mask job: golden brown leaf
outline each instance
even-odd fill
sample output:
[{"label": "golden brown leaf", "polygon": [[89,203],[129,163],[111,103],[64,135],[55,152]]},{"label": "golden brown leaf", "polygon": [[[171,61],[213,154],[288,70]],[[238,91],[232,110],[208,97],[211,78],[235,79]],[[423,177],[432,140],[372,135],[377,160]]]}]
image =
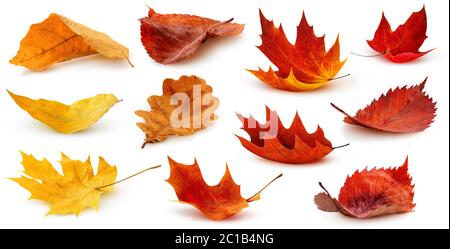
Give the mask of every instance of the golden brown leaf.
[{"label": "golden brown leaf", "polygon": [[10,63],[22,66],[34,71],[41,71],[46,69],[54,64],[75,58],[94,54],[98,53],[110,59],[127,59],[131,66],[128,48],[118,43],[105,34],[91,29],[81,24],[75,22],[63,16],[52,13],[47,19],[40,23],[31,25],[30,29],[21,42],[19,50],[14,58],[10,60]]},{"label": "golden brown leaf", "polygon": [[138,110],[135,114],[143,118],[145,122],[137,123],[138,127],[146,134],[145,144],[159,142],[170,136],[174,135],[178,136],[191,134],[210,125],[210,123],[218,118],[214,113],[219,104],[219,100],[212,95],[213,89],[202,79],[196,76],[181,76],[178,80],[170,79],[163,80],[163,95],[159,96],[153,95],[147,99],[152,111],[146,111]]},{"label": "golden brown leaf", "polygon": [[63,175],[59,174],[47,159],[39,160],[35,159],[32,155],[28,155],[22,152],[22,164],[24,168],[24,175],[19,178],[13,178],[11,179],[27,190],[31,193],[30,199],[38,199],[50,203],[50,209],[48,214],[65,214],[72,213],[77,215],[86,208],[91,207],[98,209],[100,197],[103,193],[112,191],[112,186],[102,187],[114,183],[117,175],[117,170],[115,166],[111,166],[100,156],[99,161],[97,175],[93,175],[93,169],[89,158],[84,162],[77,160],[73,160],[61,153],[61,159],[60,163],[62,167]]}]

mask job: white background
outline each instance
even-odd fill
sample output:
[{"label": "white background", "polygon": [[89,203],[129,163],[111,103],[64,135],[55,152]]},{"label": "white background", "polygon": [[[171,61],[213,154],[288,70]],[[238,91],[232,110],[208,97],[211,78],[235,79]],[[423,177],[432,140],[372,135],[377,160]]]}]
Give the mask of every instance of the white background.
[{"label": "white background", "polygon": [[[432,227],[449,228],[449,66],[448,1],[247,1],[174,0],[130,1],[94,0],[87,3],[77,0],[14,0],[0,8],[1,41],[0,54],[0,156],[0,227],[61,227],[222,228],[420,228]],[[267,18],[282,22],[289,39],[294,41],[296,27],[304,10],[317,35],[326,34],[327,48],[340,33],[342,58],[350,57],[340,74],[352,73],[350,77],[331,82],[328,86],[313,92],[293,93],[278,90],[265,86],[244,69],[268,68],[271,64],[255,46],[260,44],[258,8],[262,9]],[[79,216],[44,216],[49,208],[44,202],[27,200],[29,193],[7,178],[19,176],[22,168],[19,149],[40,159],[44,156],[59,167],[60,151],[75,159],[85,159],[91,154],[96,166],[97,156],[104,156],[107,161],[118,166],[118,179],[123,178],[151,165],[162,164],[162,168],[144,174],[116,186],[116,191],[102,197],[100,211],[86,210]],[[313,196],[321,190],[316,182],[321,181],[336,196],[347,175],[366,166],[400,166],[408,154],[410,161],[410,171],[415,185],[415,212],[365,220],[352,219],[337,213],[326,213],[317,209],[313,202]],[[53,11],[109,35],[130,48],[130,56],[136,67],[131,69],[125,61],[111,61],[95,55],[59,64],[44,72],[38,73],[7,63],[15,54],[30,25],[44,20]],[[176,78],[183,75],[199,75],[214,87],[214,94],[222,101],[218,111],[219,118],[213,126],[192,136],[176,137],[139,149],[145,136],[134,124],[141,120],[133,112],[139,109],[148,109],[147,96],[161,94],[161,83],[166,78]],[[260,120],[265,117],[264,104],[276,110],[285,124],[289,125],[297,109],[308,130],[312,132],[319,123],[334,146],[350,142],[351,146],[334,151],[325,159],[311,165],[284,165],[262,159],[245,150],[233,133],[244,135],[234,111],[247,115],[252,114]],[[192,58],[170,66],[160,65],[148,57],[141,43],[138,18],[146,16],[146,3],[162,13],[189,13],[224,20],[234,17],[235,21],[246,24],[244,32],[237,37],[208,41]],[[222,176],[228,161],[234,180],[242,185],[242,196],[249,197],[280,172],[285,175],[262,193],[262,199],[232,218],[218,222],[207,220],[193,207],[176,203],[176,196],[171,186],[164,181],[169,175],[167,155],[182,163],[191,163],[197,158],[205,178],[209,184],[216,184]],[[430,76],[425,89],[437,102],[437,118],[430,128],[421,133],[400,135],[376,132],[342,123],[343,116],[328,104],[332,101],[352,114],[392,87],[419,84],[426,76]],[[17,106],[6,93],[6,89],[25,96],[55,100],[68,103],[100,93],[113,93],[124,101],[116,105],[96,124],[86,131],[69,135],[59,134],[34,120]],[[437,48],[426,56],[408,64],[394,64],[382,58],[363,58],[350,55],[351,51],[363,54],[374,54],[364,40],[371,39],[379,23],[383,10],[394,28],[405,21],[413,11],[419,11],[425,2],[428,19],[428,37],[421,50]]]}]

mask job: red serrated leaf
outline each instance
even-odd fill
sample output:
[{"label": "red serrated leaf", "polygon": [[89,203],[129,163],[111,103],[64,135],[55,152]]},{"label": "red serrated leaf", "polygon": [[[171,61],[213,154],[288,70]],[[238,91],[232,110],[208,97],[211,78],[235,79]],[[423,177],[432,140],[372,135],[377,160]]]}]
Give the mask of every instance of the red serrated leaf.
[{"label": "red serrated leaf", "polygon": [[391,89],[385,94],[381,95],[378,100],[373,100],[372,103],[363,109],[358,111],[354,117],[350,115],[332,103],[331,105],[346,116],[344,122],[351,124],[384,131],[396,133],[405,133],[422,131],[429,127],[436,115],[436,103],[423,91],[427,78],[420,84],[409,88],[405,86],[401,88]]},{"label": "red serrated leaf", "polygon": [[325,191],[315,196],[315,202],[318,208],[324,211],[331,212],[340,212],[345,215],[358,218],[366,218],[397,213],[403,213],[412,211],[415,206],[413,199],[414,195],[413,190],[414,186],[411,182],[411,178],[408,172],[408,158],[406,158],[404,164],[397,168],[384,168],[367,170],[367,168],[360,172],[356,171],[352,176],[348,176],[344,185],[341,189],[338,199],[333,198],[320,182],[319,184]]},{"label": "red serrated leaf", "polygon": [[290,128],[285,128],[281,122],[276,112],[266,107],[266,124],[261,124],[252,117],[246,118],[239,114],[238,117],[243,124],[242,129],[246,131],[250,136],[250,142],[242,137],[236,135],[239,139],[241,143],[246,149],[255,154],[266,159],[283,163],[294,164],[300,164],[313,162],[318,160],[330,153],[333,149],[331,142],[325,138],[323,130],[318,126],[316,131],[311,134],[307,132],[298,114],[296,114]]},{"label": "red serrated leaf", "polygon": [[182,14],[159,14],[150,8],[148,16],[140,19],[141,25],[141,40],[150,57],[156,61],[163,64],[169,64],[177,62],[195,53],[202,43],[203,43],[209,38],[232,36],[240,34],[245,26],[243,25],[230,22],[234,19],[223,22],[218,21],[207,18],[192,15]]},{"label": "red serrated leaf", "polygon": [[411,61],[420,57],[433,50],[429,50],[425,52],[420,52],[419,49],[427,37],[426,33],[427,25],[427,18],[424,6],[421,11],[414,12],[403,25],[401,25],[394,31],[390,30],[392,29],[383,12],[379,26],[372,40],[367,42],[371,48],[380,53],[384,54],[385,57],[391,61],[397,63],[402,63]]},{"label": "red serrated leaf", "polygon": [[169,157],[170,172],[170,176],[167,182],[172,185],[180,202],[190,204],[198,209],[208,218],[214,220],[221,220],[237,214],[243,209],[247,207],[249,202],[255,201],[260,199],[260,193],[270,184],[277,179],[282,176],[281,174],[275,178],[264,187],[257,193],[248,199],[244,199],[241,195],[240,190],[240,186],[235,183],[231,176],[229,169],[227,164],[225,173],[219,184],[212,186],[207,185],[203,178],[198,164],[196,160],[193,165],[186,165],[176,162]]}]

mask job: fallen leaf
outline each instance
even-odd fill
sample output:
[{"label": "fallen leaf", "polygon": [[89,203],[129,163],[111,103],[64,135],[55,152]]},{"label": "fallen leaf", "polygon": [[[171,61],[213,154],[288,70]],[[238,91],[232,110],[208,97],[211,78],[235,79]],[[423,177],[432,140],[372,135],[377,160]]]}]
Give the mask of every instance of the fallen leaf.
[{"label": "fallen leaf", "polygon": [[56,101],[52,101],[43,99],[34,100],[23,96],[20,96],[8,91],[8,92],[17,105],[31,115],[35,119],[41,122],[59,132],[67,134],[85,130],[100,119],[107,111],[119,101],[113,94],[100,94],[93,97],[77,101],[69,106]]},{"label": "fallen leaf", "polygon": [[127,48],[113,40],[106,34],[93,30],[81,24],[75,22],[63,16],[52,13],[47,19],[40,23],[31,25],[26,37],[21,41],[19,50],[14,58],[10,60],[10,63],[22,66],[34,71],[43,71],[54,64],[72,59],[97,53],[111,59],[126,59],[132,65],[129,59],[129,52]]},{"label": "fallen leaf", "polygon": [[379,27],[375,33],[374,37],[371,41],[367,41],[370,47],[376,51],[382,54],[389,60],[396,63],[402,63],[411,61],[424,55],[433,50],[429,50],[425,52],[420,52],[419,49],[427,37],[426,33],[427,25],[427,19],[425,9],[425,5],[421,10],[412,14],[404,24],[399,26],[395,31],[393,31],[383,12]]},{"label": "fallen leaf", "polygon": [[290,128],[285,128],[281,122],[276,112],[266,107],[266,124],[261,124],[252,117],[246,118],[239,114],[238,117],[241,121],[243,125],[242,129],[246,131],[250,137],[250,142],[241,136],[236,135],[245,148],[256,155],[274,161],[290,164],[302,164],[314,162],[324,157],[337,147],[333,148],[331,142],[325,138],[323,130],[318,126],[316,131],[311,134],[307,132],[298,114],[296,114]]},{"label": "fallen leaf", "polygon": [[320,182],[319,184],[325,191],[315,196],[315,202],[318,208],[324,211],[331,212],[340,212],[345,215],[358,218],[366,218],[397,213],[403,213],[412,211],[415,206],[413,202],[413,191],[414,185],[411,184],[411,178],[408,172],[408,158],[406,158],[404,164],[397,168],[386,168],[366,170],[367,168],[360,172],[356,171],[351,177],[347,177],[346,181],[340,191],[338,199],[333,198]]},{"label": "fallen leaf", "polygon": [[242,198],[240,191],[240,186],[235,183],[231,175],[227,164],[226,171],[219,184],[212,186],[207,185],[203,178],[198,164],[196,160],[193,165],[186,165],[176,162],[168,157],[170,168],[170,177],[166,181],[173,187],[180,202],[192,205],[198,209],[208,218],[214,220],[222,220],[238,213],[243,209],[247,207],[249,202],[255,201],[260,199],[260,193],[269,185],[274,181],[282,176],[281,174],[275,178],[257,193],[248,199]]},{"label": "fallen leaf", "polygon": [[100,197],[103,193],[113,191],[111,186],[102,188],[103,186],[114,183],[117,174],[117,170],[115,166],[111,166],[100,156],[99,161],[97,175],[93,175],[93,169],[89,158],[84,162],[77,160],[72,160],[62,153],[60,163],[62,167],[63,175],[60,175],[47,159],[39,160],[35,159],[32,155],[28,155],[22,152],[22,164],[24,168],[24,175],[19,178],[13,178],[11,179],[27,190],[31,193],[30,199],[35,199],[44,201],[50,203],[50,209],[48,214],[67,214],[72,213],[77,215],[86,208],[91,207],[98,209]]},{"label": "fallen leaf", "polygon": [[289,91],[307,91],[316,89],[325,85],[331,80],[335,79],[336,74],[341,70],[346,60],[340,62],[340,55],[339,36],[333,45],[327,52],[325,48],[324,36],[320,37],[316,37],[313,30],[313,27],[308,24],[304,12],[297,30],[297,39],[293,46],[287,39],[281,24],[279,28],[275,27],[273,21],[268,21],[260,10],[260,18],[262,30],[261,38],[262,44],[258,47],[271,62],[277,66],[278,71],[273,71],[270,66],[268,73],[259,68],[259,71],[248,70],[263,82],[273,87]]},{"label": "fallen leaf", "polygon": [[140,19],[141,25],[141,40],[150,57],[159,63],[166,64],[175,63],[192,55],[199,49],[200,45],[210,38],[223,37],[239,35],[244,30],[244,25],[230,22],[234,19],[222,22],[198,16],[183,14],[159,14],[150,8],[148,16]]},{"label": "fallen leaf", "polygon": [[219,107],[219,101],[216,97],[212,96],[213,88],[207,84],[204,80],[196,76],[181,76],[178,80],[170,79],[165,79],[163,83],[163,94],[160,96],[153,95],[147,99],[152,111],[145,111],[139,110],[134,113],[143,118],[145,122],[136,124],[146,134],[146,138],[143,147],[148,143],[153,143],[163,141],[169,136],[175,136],[188,135],[207,127],[219,117],[213,113]]},{"label": "fallen leaf", "polygon": [[388,132],[399,133],[419,132],[428,128],[433,121],[436,115],[436,103],[423,91],[427,78],[420,84],[409,88],[405,86],[401,88],[391,89],[385,94],[381,95],[378,100],[373,100],[371,104],[360,110],[353,117],[332,103],[331,105],[346,116],[344,122],[354,125],[359,125],[365,127]]}]

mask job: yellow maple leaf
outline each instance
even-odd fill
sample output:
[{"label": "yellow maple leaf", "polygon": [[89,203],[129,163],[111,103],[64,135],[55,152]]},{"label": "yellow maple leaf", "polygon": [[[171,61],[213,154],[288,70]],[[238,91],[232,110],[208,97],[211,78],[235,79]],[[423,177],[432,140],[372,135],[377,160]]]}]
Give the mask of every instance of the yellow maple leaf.
[{"label": "yellow maple leaf", "polygon": [[57,170],[53,167],[47,159],[39,160],[22,152],[22,164],[24,168],[24,175],[19,178],[10,178],[31,193],[30,199],[35,199],[44,201],[50,203],[50,209],[47,215],[52,214],[67,214],[72,213],[77,215],[86,208],[91,207],[98,209],[100,197],[103,193],[112,191],[112,186],[102,187],[114,183],[117,175],[117,170],[115,166],[111,166],[100,156],[99,161],[97,175],[93,175],[93,169],[89,158],[84,162],[77,160],[72,160],[61,152],[61,159],[60,163],[62,167],[63,175],[59,174]]},{"label": "yellow maple leaf", "polygon": [[80,131],[86,129],[96,122],[113,106],[119,101],[113,94],[100,94],[93,97],[77,101],[70,105],[66,105],[56,101],[51,101],[43,99],[34,100],[23,96],[19,96],[9,91],[8,92],[17,105],[28,113],[34,118],[59,132],[68,134]]},{"label": "yellow maple leaf", "polygon": [[85,56],[98,53],[108,58],[115,59],[126,59],[132,65],[129,59],[129,49],[115,41],[106,34],[93,30],[85,26],[60,15],[52,13],[47,19],[40,23],[32,24],[27,34],[20,43],[20,47],[15,57],[10,60],[10,63],[22,66],[34,71],[41,71],[59,62],[70,60],[74,58]]}]

